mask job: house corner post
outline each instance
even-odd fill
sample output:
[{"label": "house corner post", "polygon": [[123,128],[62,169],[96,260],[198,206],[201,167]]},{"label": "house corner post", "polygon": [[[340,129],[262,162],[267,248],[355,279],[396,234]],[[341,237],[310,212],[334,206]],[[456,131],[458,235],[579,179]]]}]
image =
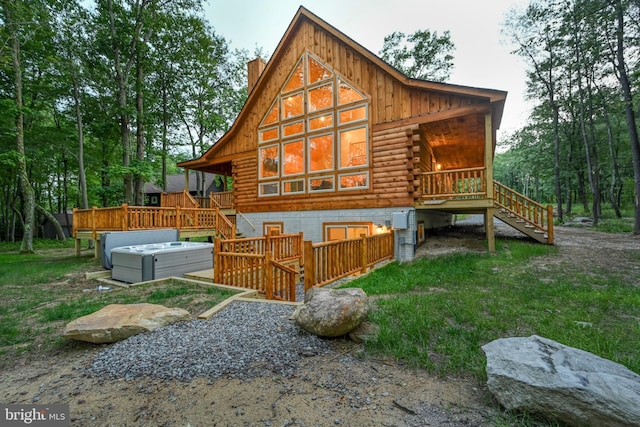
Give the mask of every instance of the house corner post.
[{"label": "house corner post", "polygon": [[485,113],[485,168],[486,194],[485,196],[490,203],[485,212],[485,229],[488,245],[488,251],[492,253],[496,251],[495,244],[494,213],[495,201],[493,175],[493,163],[495,143],[495,132],[493,128],[493,121],[491,112]]}]

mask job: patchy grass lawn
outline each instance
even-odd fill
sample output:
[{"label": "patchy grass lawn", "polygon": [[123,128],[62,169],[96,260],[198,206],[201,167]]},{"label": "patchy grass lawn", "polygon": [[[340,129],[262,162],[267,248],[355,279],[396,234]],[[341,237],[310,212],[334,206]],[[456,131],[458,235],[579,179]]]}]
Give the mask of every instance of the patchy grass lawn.
[{"label": "patchy grass lawn", "polygon": [[50,351],[58,351],[84,345],[63,339],[61,335],[64,326],[71,320],[96,311],[109,304],[127,304],[145,302],[182,308],[190,312],[194,317],[235,294],[236,292],[179,280],[169,280],[124,288],[114,287],[109,291],[97,291],[98,281],[84,279],[84,272],[100,269],[92,254],[76,257],[72,248],[61,244],[53,247],[49,246],[37,248],[36,254],[22,255],[12,248],[0,245],[0,342],[0,358],[8,360],[13,356],[29,352],[35,355]]},{"label": "patchy grass lawn", "polygon": [[[629,283],[628,271],[608,271],[593,265],[582,271],[566,264],[540,261],[555,258],[557,248],[531,243],[512,241],[499,241],[497,254],[479,253],[456,254],[430,259],[424,258],[405,264],[392,263],[344,286],[359,287],[375,299],[375,308],[368,318],[381,327],[377,339],[367,344],[368,351],[389,357],[394,357],[444,376],[471,374],[480,381],[486,380],[486,359],[480,346],[502,337],[540,335],[620,363],[640,374],[640,290],[637,283]],[[630,254],[630,265],[638,255]]]}]

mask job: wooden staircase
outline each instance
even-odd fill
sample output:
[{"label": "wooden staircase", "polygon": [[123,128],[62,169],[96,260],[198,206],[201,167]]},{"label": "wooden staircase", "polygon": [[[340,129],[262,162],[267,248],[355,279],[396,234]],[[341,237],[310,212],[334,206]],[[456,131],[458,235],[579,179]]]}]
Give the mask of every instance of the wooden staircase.
[{"label": "wooden staircase", "polygon": [[509,188],[494,180],[494,201],[496,209],[493,216],[537,241],[544,244],[553,244],[554,240],[553,223],[553,210],[551,205],[544,206]]}]

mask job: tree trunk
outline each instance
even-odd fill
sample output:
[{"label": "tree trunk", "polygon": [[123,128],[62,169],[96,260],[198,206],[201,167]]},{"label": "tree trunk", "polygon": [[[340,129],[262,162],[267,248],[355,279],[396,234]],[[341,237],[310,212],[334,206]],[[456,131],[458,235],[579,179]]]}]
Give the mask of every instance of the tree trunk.
[{"label": "tree trunk", "polygon": [[2,4],[5,11],[6,26],[9,30],[12,45],[11,52],[14,71],[15,98],[17,114],[16,117],[16,149],[19,156],[18,169],[19,183],[23,204],[22,208],[24,217],[23,220],[23,236],[20,251],[22,253],[33,253],[33,235],[35,200],[35,194],[28,177],[25,152],[24,139],[24,123],[22,89],[22,79],[20,53],[20,45],[18,37],[15,19],[13,12],[14,3],[4,0]]},{"label": "tree trunk", "polygon": [[56,233],[57,240],[63,241],[67,239],[62,228],[60,224],[54,216],[49,212],[43,208],[43,207],[36,203],[35,208],[45,216],[54,226]]},{"label": "tree trunk", "polygon": [[624,53],[624,15],[621,0],[614,0],[613,3],[616,13],[617,25],[616,37],[617,41],[616,58],[616,66],[624,103],[625,114],[631,147],[634,176],[634,188],[635,196],[634,203],[635,207],[634,234],[640,235],[640,144],[635,115],[633,107],[633,100]]},{"label": "tree trunk", "polygon": [[617,218],[621,218],[622,214],[620,208],[620,204],[618,198],[622,191],[618,191],[618,187],[622,188],[622,182],[618,180],[619,170],[616,150],[614,147],[614,141],[612,128],[609,115],[605,113],[608,145],[611,162],[611,171],[612,169],[611,181],[609,191],[610,203],[615,212]]},{"label": "tree trunk", "polygon": [[[138,52],[136,60],[136,109],[137,113],[136,118],[136,156],[137,164],[140,165],[144,159],[145,146],[144,129],[144,100],[142,88],[143,88],[144,75],[142,65],[142,60],[140,57],[140,52]],[[144,194],[143,190],[144,184],[144,176],[142,176],[139,168],[134,174],[134,202],[136,206],[144,206]]]},{"label": "tree trunk", "polygon": [[81,199],[81,209],[89,209],[86,177],[84,163],[84,142],[83,119],[81,108],[78,83],[75,75],[72,76],[74,106],[76,115],[78,138],[78,167],[79,187]]}]

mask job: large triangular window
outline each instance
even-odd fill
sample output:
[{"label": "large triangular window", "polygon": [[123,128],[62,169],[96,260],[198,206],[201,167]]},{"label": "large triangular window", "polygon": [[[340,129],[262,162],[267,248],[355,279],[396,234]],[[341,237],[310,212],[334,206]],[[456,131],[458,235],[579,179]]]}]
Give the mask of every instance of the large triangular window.
[{"label": "large triangular window", "polygon": [[279,93],[267,110],[258,128],[259,156],[259,196],[291,195],[348,190],[360,190],[369,188],[370,149],[369,144],[369,102],[364,92],[339,75],[312,54],[305,53],[299,59],[287,77]]}]

